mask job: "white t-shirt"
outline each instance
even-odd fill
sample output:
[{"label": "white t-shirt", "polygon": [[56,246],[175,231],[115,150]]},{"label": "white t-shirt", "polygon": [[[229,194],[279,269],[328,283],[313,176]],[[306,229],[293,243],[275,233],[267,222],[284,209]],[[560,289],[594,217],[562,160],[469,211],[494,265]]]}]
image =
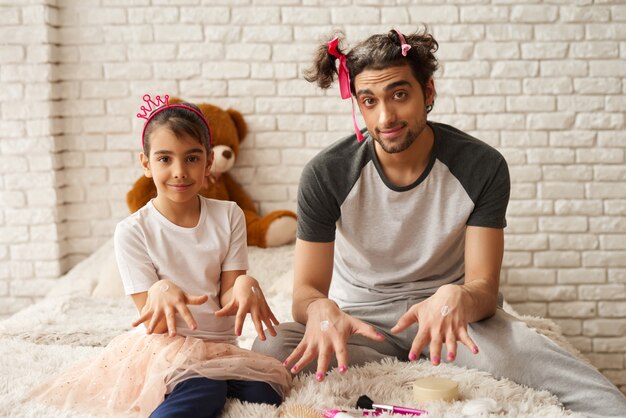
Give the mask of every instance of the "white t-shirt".
[{"label": "white t-shirt", "polygon": [[197,226],[190,228],[178,226],[159,213],[151,201],[142,208],[119,223],[116,228],[114,238],[115,254],[126,294],[130,295],[147,291],[159,279],[168,279],[190,295],[209,295],[208,301],[201,305],[188,305],[198,325],[195,331],[190,329],[181,316],[177,314],[176,323],[178,334],[184,336],[193,336],[213,341],[235,342],[234,317],[215,317],[214,312],[222,307],[219,301],[220,287],[220,275],[222,271],[247,270],[248,265],[245,218],[242,211],[234,202],[200,198],[201,212]]}]

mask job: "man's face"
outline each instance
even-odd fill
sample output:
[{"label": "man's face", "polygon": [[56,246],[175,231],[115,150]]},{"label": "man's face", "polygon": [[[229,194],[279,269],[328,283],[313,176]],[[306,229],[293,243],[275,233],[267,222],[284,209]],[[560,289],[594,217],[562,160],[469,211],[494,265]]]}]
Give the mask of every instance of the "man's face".
[{"label": "man's face", "polygon": [[422,133],[426,126],[426,105],[431,104],[434,98],[434,85],[431,78],[428,83],[425,94],[408,65],[404,65],[378,70],[365,70],[356,76],[354,83],[357,101],[369,132],[386,153],[398,153],[408,149]]}]

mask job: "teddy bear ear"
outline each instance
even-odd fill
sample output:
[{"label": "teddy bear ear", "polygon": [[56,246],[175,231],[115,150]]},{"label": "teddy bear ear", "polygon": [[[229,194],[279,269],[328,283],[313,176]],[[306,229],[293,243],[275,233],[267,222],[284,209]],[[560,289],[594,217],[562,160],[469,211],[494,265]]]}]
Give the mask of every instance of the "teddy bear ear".
[{"label": "teddy bear ear", "polygon": [[185,100],[183,100],[177,97],[170,97],[169,99],[169,103],[172,104],[181,103]]},{"label": "teddy bear ear", "polygon": [[227,112],[234,123],[238,134],[240,144],[244,140],[248,132],[248,128],[243,116],[239,111],[232,109],[228,109]]}]

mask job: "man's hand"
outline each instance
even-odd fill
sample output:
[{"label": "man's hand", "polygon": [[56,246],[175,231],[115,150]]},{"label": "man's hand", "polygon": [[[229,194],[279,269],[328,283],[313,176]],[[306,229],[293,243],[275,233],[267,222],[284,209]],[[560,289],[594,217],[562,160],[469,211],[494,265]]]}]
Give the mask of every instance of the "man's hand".
[{"label": "man's hand", "polygon": [[307,311],[307,322],[304,337],[296,348],[283,363],[288,368],[292,362],[297,361],[291,369],[291,373],[297,373],[317,357],[317,363],[316,380],[322,381],[330,363],[333,352],[337,358],[339,372],[343,374],[347,369],[348,361],[347,341],[353,334],[359,334],[376,341],[382,341],[385,337],[378,333],[374,327],[341,311],[335,303],[328,299],[319,299],[309,304]]},{"label": "man's hand", "polygon": [[141,316],[131,324],[135,327],[142,323],[149,323],[146,326],[148,334],[155,333],[163,333],[168,330],[170,336],[176,336],[176,324],[175,315],[179,313],[191,329],[196,329],[197,325],[187,305],[199,305],[205,303],[208,299],[207,295],[196,296],[187,294],[171,282],[167,280],[160,280],[151,286],[147,293],[147,299],[141,311]]},{"label": "man's hand", "polygon": [[467,332],[468,322],[466,316],[463,302],[464,290],[462,286],[452,285],[444,285],[438,289],[436,293],[427,299],[413,306],[403,315],[399,319],[396,325],[391,330],[392,334],[402,332],[414,323],[419,323],[418,333],[414,339],[409,354],[409,360],[416,360],[426,345],[430,342],[430,357],[432,364],[437,365],[441,362],[442,345],[446,343],[447,355],[447,360],[452,362],[456,358],[457,342],[462,343],[475,354],[479,353],[478,348]]},{"label": "man's hand", "polygon": [[280,324],[271,310],[265,298],[257,280],[250,276],[246,275],[240,275],[236,279],[232,289],[232,299],[221,309],[215,312],[216,317],[230,316],[235,315],[235,329],[236,335],[240,336],[242,331],[243,323],[247,314],[249,313],[255,326],[259,338],[263,341],[266,339],[262,324],[266,325],[271,336],[277,336],[274,326]]}]

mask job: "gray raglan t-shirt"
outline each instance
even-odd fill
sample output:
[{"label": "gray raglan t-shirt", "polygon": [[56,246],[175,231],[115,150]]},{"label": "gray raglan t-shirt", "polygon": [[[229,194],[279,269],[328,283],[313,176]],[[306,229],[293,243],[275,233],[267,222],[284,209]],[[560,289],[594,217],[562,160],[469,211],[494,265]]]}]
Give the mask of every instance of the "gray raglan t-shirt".
[{"label": "gray raglan t-shirt", "polygon": [[442,284],[462,283],[464,278],[464,247],[466,226],[501,228],[506,226],[505,214],[510,194],[510,184],[507,163],[499,152],[488,145],[449,125],[428,122],[434,133],[434,144],[430,161],[422,174],[412,185],[397,187],[386,178],[374,151],[373,140],[370,135],[360,144],[352,134],[325,149],[308,163],[303,171],[298,192],[298,239],[314,242],[335,242],[334,269],[329,295],[342,308],[357,307],[410,298],[415,299],[432,295]]}]

